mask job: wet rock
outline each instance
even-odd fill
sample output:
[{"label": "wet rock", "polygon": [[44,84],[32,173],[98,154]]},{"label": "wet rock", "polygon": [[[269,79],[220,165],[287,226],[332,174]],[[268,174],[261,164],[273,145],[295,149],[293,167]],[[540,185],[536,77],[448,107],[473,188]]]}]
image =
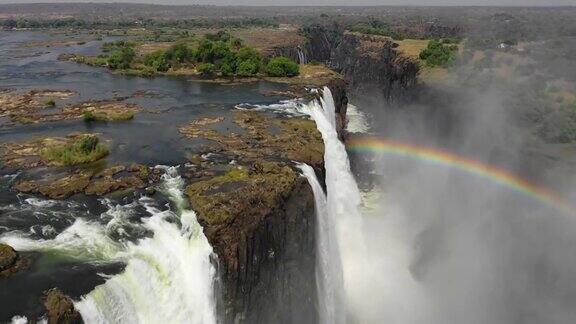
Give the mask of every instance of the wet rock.
[{"label": "wet rock", "polygon": [[89,195],[95,195],[102,196],[102,195],[116,191],[130,189],[141,189],[145,187],[145,183],[137,176],[127,176],[115,179],[110,176],[105,177],[89,183],[85,189],[85,193]]},{"label": "wet rock", "polygon": [[90,183],[90,176],[83,174],[75,174],[66,176],[53,181],[43,182],[45,181],[27,180],[21,181],[15,185],[15,189],[21,192],[36,194],[38,193],[53,199],[66,199],[73,195],[84,191],[84,190]]},{"label": "wet rock", "polygon": [[28,264],[27,260],[20,257],[20,256],[11,246],[1,243],[0,244],[0,279],[7,277],[15,273],[20,270],[24,269]]},{"label": "wet rock", "polygon": [[64,108],[61,113],[66,116],[70,116],[70,119],[77,119],[82,118],[86,121],[121,121],[133,119],[136,113],[142,110],[137,104],[124,102],[126,98],[121,97],[119,98],[115,98],[111,100],[93,101],[86,102]]},{"label": "wet rock", "polygon": [[96,174],[96,177],[110,177],[115,175],[127,169],[126,168],[126,167],[122,165],[118,165],[106,169]]},{"label": "wet rock", "polygon": [[[321,136],[312,120],[301,118],[276,118],[263,113],[247,111],[234,111],[232,121],[246,131],[242,135],[234,133],[223,134],[213,129],[207,129],[203,122],[195,121],[179,129],[180,133],[191,139],[199,137],[212,140],[218,148],[219,154],[226,156],[234,156],[249,161],[253,161],[261,159],[280,159],[301,161],[316,167],[321,167],[323,160],[323,144]],[[272,132],[271,128],[278,128],[278,132]],[[203,161],[200,159],[197,163],[202,165]]]},{"label": "wet rock", "polygon": [[125,102],[126,97],[105,100],[84,102],[77,104],[71,104],[65,105],[67,99],[68,99],[77,93],[69,90],[56,90],[36,89],[25,92],[21,92],[14,90],[0,90],[0,117],[9,117],[13,122],[17,122],[23,124],[32,124],[65,120],[78,119],[98,120],[107,121],[128,120],[133,118],[136,113],[142,110],[141,107],[133,103],[129,103]]},{"label": "wet rock", "polygon": [[44,306],[45,306],[49,324],[64,324],[83,323],[82,319],[78,311],[74,307],[72,300],[58,289],[54,288],[45,293],[44,302]]},{"label": "wet rock", "polygon": [[11,247],[5,244],[0,243],[0,271],[3,271],[14,265],[17,259],[18,259],[18,255],[15,250]]},{"label": "wet rock", "polygon": [[73,96],[75,92],[68,90],[58,90],[37,89],[24,92],[13,90],[0,90],[0,117],[9,117],[14,121],[25,124],[37,122],[37,118],[46,118],[51,114],[44,111],[53,108],[61,102]]}]

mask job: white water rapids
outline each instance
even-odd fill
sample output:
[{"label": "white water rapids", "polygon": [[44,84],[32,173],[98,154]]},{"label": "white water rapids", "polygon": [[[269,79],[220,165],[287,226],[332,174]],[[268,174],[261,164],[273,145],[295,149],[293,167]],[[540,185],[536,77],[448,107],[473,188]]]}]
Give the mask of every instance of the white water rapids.
[{"label": "white water rapids", "polygon": [[[137,244],[128,244],[126,253],[128,262],[124,272],[111,278],[104,284],[96,288],[75,305],[87,323],[216,323],[216,318],[213,286],[215,271],[210,261],[212,248],[205,237],[193,211],[187,210],[183,190],[184,181],[178,174],[175,168],[167,168],[161,189],[177,206],[176,212],[169,211],[160,211],[149,205],[144,205],[152,216],[144,220],[144,226],[153,232],[153,237],[140,240]],[[181,223],[181,229],[172,220],[178,217]]]},{"label": "white water rapids", "polygon": [[[29,237],[26,233],[14,232],[3,234],[0,240],[21,251],[42,251],[56,253],[92,262],[124,261],[127,265],[123,272],[112,277],[74,304],[86,323],[216,323],[214,284],[216,271],[211,262],[212,248],[204,235],[195,213],[187,208],[187,202],[183,194],[184,181],[179,175],[176,167],[163,167],[165,171],[160,189],[176,206],[175,210],[158,210],[151,198],[142,198],[136,202],[125,206],[108,204],[109,210],[101,216],[111,219],[107,225],[77,217],[73,224],[53,239],[35,240]],[[120,243],[110,238],[109,234],[116,233],[126,226],[138,226],[150,232],[151,236],[132,242]],[[142,205],[151,216],[147,218],[142,218],[142,224],[128,223],[127,213],[138,204]],[[19,323],[28,321],[25,317],[15,317],[13,322]]]}]

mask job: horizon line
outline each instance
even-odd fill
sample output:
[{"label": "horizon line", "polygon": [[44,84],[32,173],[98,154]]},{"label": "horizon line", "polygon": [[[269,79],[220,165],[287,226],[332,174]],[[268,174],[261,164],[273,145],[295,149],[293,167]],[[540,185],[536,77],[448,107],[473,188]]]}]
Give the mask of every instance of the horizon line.
[{"label": "horizon line", "polygon": [[25,2],[0,2],[0,5],[42,5],[65,4],[81,4],[104,5],[146,5],[172,7],[226,7],[279,8],[296,8],[300,7],[315,8],[383,8],[387,7],[406,8],[432,8],[436,7],[453,8],[576,8],[576,4],[554,5],[517,5],[511,4],[505,5],[461,4],[456,5],[446,4],[437,4],[433,5],[429,4],[424,5],[410,4],[367,5],[310,5],[306,4],[296,5],[245,5],[223,4],[170,4],[147,2],[137,2],[129,1],[107,2],[83,1],[53,0],[55,1]]}]

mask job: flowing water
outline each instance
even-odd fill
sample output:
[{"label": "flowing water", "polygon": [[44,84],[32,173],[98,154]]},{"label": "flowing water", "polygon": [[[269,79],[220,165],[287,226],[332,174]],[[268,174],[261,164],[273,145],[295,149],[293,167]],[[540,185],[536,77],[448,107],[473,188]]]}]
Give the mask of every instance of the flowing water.
[{"label": "flowing water", "polygon": [[178,175],[175,167],[167,168],[160,188],[176,206],[175,210],[160,211],[144,199],[143,204],[151,215],[142,225],[153,233],[152,237],[142,239],[136,243],[129,243],[126,249],[127,266],[124,272],[109,279],[105,284],[98,287],[75,304],[85,321],[92,323],[157,323],[161,322],[180,323],[216,323],[214,292],[215,269],[211,263],[212,248],[205,237],[193,211],[186,209],[186,201],[183,195],[184,180]]},{"label": "flowing water", "polygon": [[[17,314],[17,320],[37,320],[45,312],[39,301],[44,291],[57,287],[75,300],[82,315],[89,322],[130,322],[215,323],[213,280],[216,272],[210,260],[212,251],[192,211],[187,208],[182,192],[183,181],[173,168],[166,168],[162,184],[157,193],[148,198],[133,196],[99,198],[79,195],[60,201],[44,199],[13,191],[10,186],[23,177],[24,173],[8,174],[0,169],[0,241],[11,245],[31,261],[29,268],[14,275],[8,280],[0,280],[0,323],[8,322]],[[62,106],[90,100],[109,100],[120,97],[143,108],[131,121],[115,123],[85,123],[79,120],[27,125],[14,124],[0,117],[0,143],[25,141],[36,138],[65,135],[76,132],[98,132],[111,152],[102,168],[117,164],[174,165],[186,163],[193,154],[208,159],[217,159],[217,154],[210,155],[205,141],[184,139],[177,129],[198,118],[220,116],[226,120],[213,128],[222,132],[243,132],[231,120],[232,112],[241,102],[256,106],[276,103],[287,98],[269,93],[285,90],[285,85],[263,82],[229,85],[212,84],[185,77],[142,78],[111,74],[102,69],[58,60],[59,55],[65,53],[97,55],[103,42],[116,40],[110,37],[69,45],[45,45],[41,42],[79,37],[41,32],[2,32],[0,36],[0,87],[22,91],[37,89],[73,90],[75,95],[57,104]]]},{"label": "flowing water", "polygon": [[343,315],[343,282],[338,245],[333,218],[328,212],[326,196],[320,183],[317,178],[313,168],[305,164],[300,164],[298,166],[308,181],[313,191],[315,199],[315,205],[317,220],[317,252],[316,279],[318,292],[319,310],[320,323],[336,323]]},{"label": "flowing water", "polygon": [[[313,101],[306,105],[301,105],[301,110],[308,115],[315,121],[324,141],[325,149],[325,155],[327,210],[327,220],[332,223],[328,227],[334,226],[336,234],[339,254],[340,258],[330,258],[328,269],[332,272],[329,276],[338,279],[340,270],[343,274],[343,291],[337,291],[333,293],[335,297],[333,306],[328,305],[325,309],[328,313],[321,316],[328,323],[333,319],[332,323],[344,322],[348,315],[347,300],[340,300],[339,295],[349,299],[350,294],[359,285],[358,280],[362,280],[366,266],[364,258],[364,242],[362,234],[362,220],[360,211],[361,195],[353,175],[351,171],[347,153],[344,144],[340,141],[336,128],[336,115],[334,103],[330,89],[325,86],[321,102]],[[335,242],[320,242],[318,244],[320,248],[326,248]],[[326,291],[320,291],[319,296],[326,295]],[[330,255],[330,252],[321,251],[320,253]],[[329,237],[321,236],[319,240],[327,239]]]}]

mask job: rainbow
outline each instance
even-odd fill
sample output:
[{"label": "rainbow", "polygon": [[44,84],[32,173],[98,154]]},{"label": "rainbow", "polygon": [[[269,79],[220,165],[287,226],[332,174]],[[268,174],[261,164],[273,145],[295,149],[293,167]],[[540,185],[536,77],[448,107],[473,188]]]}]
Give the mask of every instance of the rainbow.
[{"label": "rainbow", "polygon": [[525,195],[549,205],[569,214],[576,214],[576,207],[553,191],[547,188],[537,185],[506,170],[461,156],[439,149],[414,145],[381,138],[364,137],[349,139],[346,143],[349,150],[363,152],[380,152],[418,160],[433,164],[457,169],[476,176],[484,178],[499,185],[504,186]]}]

